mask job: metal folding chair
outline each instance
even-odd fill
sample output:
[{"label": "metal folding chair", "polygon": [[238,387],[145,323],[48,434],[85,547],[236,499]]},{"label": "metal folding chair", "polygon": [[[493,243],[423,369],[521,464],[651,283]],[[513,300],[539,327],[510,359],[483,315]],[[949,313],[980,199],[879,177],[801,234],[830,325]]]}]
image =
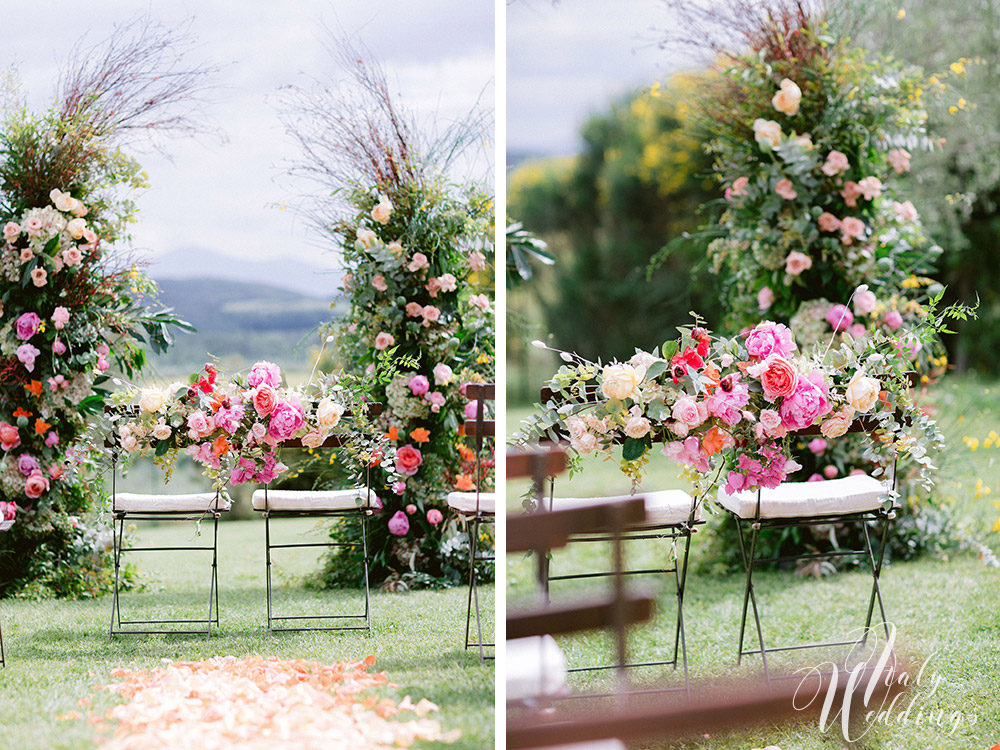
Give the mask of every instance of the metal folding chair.
[{"label": "metal folding chair", "polygon": [[[253,509],[262,512],[265,522],[266,579],[268,629],[272,632],[334,631],[363,630],[370,633],[372,624],[370,593],[368,539],[368,520],[378,507],[380,502],[371,487],[371,471],[368,467],[365,487],[342,490],[303,491],[299,490],[272,490],[266,485],[252,494]],[[290,517],[355,519],[360,525],[362,534],[364,600],[364,610],[358,614],[275,614],[273,600],[272,551],[277,549],[357,547],[356,543],[344,542],[272,543],[271,518],[286,518]],[[287,621],[301,623],[307,621],[338,621],[363,621],[363,624],[324,625],[283,625]],[[336,448],[345,444],[344,438],[331,434],[319,448]],[[303,448],[299,440],[285,441],[282,448]]]},{"label": "metal folding chair", "polygon": [[[625,659],[623,667],[630,669],[666,666],[676,669],[682,664],[684,670],[685,690],[689,690],[689,675],[684,627],[683,610],[691,537],[704,522],[698,497],[679,490],[641,492],[646,513],[642,521],[624,528],[621,534],[622,542],[663,539],[670,542],[670,562],[660,567],[651,567],[623,570],[623,576],[672,576],[677,599],[677,616],[674,630],[673,649],[668,658],[633,661]],[[629,499],[628,495],[574,498],[555,496],[555,476],[549,479],[549,495],[546,510],[556,511],[584,507]],[[580,572],[551,575],[551,562],[547,557],[543,574],[544,592],[548,596],[551,582],[600,578],[615,575],[614,571]],[[613,541],[606,533],[581,533],[573,536],[569,542],[599,543]],[[616,669],[621,665],[616,663],[570,667],[570,672],[583,672]],[[566,402],[562,394],[547,388],[542,390],[541,399],[542,404]],[[594,397],[591,391],[580,396],[582,402]],[[683,545],[683,556],[677,549]]]},{"label": "metal folding chair", "polygon": [[[889,483],[884,482],[867,475],[858,475],[820,482],[787,482],[774,489],[763,489],[731,495],[720,489],[717,502],[735,519],[746,574],[738,652],[738,664],[745,655],[760,654],[766,679],[770,681],[767,659],[768,653],[866,644],[877,600],[887,640],[889,632],[880,585],[880,577],[891,521],[900,507],[889,500],[896,484],[896,463],[894,459]],[[869,566],[873,581],[862,638],[782,646],[765,646],[761,617],[753,581],[754,567],[764,564],[833,558],[857,557]],[[760,532],[793,528],[804,528],[831,524],[860,524],[865,544],[861,549],[844,549],[762,558],[757,556]],[[758,648],[744,649],[748,609],[752,609],[757,633]],[[848,432],[871,432],[878,423],[862,416],[854,421]],[[881,524],[877,553],[873,548],[869,527],[872,523]],[[795,437],[819,434],[818,428],[813,427],[794,433]]]},{"label": "metal folding chair", "polygon": [[[465,636],[465,648],[478,648],[481,662],[494,655],[486,655],[484,649],[494,647],[494,642],[484,642],[478,590],[477,562],[495,562],[495,555],[479,555],[479,532],[482,525],[495,525],[496,493],[481,492],[481,455],[485,438],[495,438],[495,420],[485,418],[485,402],[495,400],[495,384],[468,383],[465,387],[466,398],[477,403],[475,419],[465,420],[466,435],[475,439],[476,488],[475,492],[450,492],[447,497],[449,507],[464,517],[469,538],[470,560],[469,587]],[[471,622],[473,605],[475,609],[477,636],[475,641],[470,641]]]}]

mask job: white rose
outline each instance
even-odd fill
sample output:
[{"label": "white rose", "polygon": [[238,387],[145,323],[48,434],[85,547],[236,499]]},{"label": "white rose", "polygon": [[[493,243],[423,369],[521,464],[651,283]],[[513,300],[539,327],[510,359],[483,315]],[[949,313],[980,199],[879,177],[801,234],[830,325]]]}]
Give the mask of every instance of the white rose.
[{"label": "white rose", "polygon": [[327,431],[336,427],[345,411],[345,407],[341,404],[335,402],[328,398],[321,400],[317,407],[317,423],[322,430]]},{"label": "white rose", "polygon": [[154,426],[152,430],[152,436],[156,439],[161,441],[169,439],[172,431],[170,426],[161,421]]},{"label": "white rose", "polygon": [[787,115],[792,116],[798,113],[800,102],[802,95],[800,88],[792,81],[786,78],[781,81],[779,90],[772,99],[772,104],[775,109]]},{"label": "white rose", "polygon": [[447,385],[453,380],[454,376],[452,368],[446,364],[442,363],[438,363],[433,369],[434,380],[436,385]]},{"label": "white rose", "polygon": [[635,368],[628,364],[613,364],[605,367],[602,373],[602,391],[608,398],[616,400],[623,400],[632,396],[636,393],[639,381]]},{"label": "white rose", "polygon": [[754,133],[757,143],[763,146],[767,144],[769,148],[775,148],[780,145],[782,138],[782,133],[780,125],[776,121],[759,118],[754,121],[753,126]]},{"label": "white rose", "polygon": [[372,209],[371,214],[372,218],[377,222],[384,225],[388,222],[393,208],[392,204],[385,195],[380,195],[380,202]]},{"label": "white rose", "polygon": [[78,240],[83,238],[86,227],[86,221],[82,218],[74,218],[67,223],[66,230],[73,238]]},{"label": "white rose", "polygon": [[141,409],[147,412],[152,413],[158,412],[162,410],[165,404],[163,393],[157,388],[142,389],[139,404]]},{"label": "white rose", "polygon": [[865,413],[869,411],[877,401],[880,390],[880,384],[878,380],[866,376],[860,371],[854,375],[849,383],[845,393],[845,397],[849,405],[858,412]]}]

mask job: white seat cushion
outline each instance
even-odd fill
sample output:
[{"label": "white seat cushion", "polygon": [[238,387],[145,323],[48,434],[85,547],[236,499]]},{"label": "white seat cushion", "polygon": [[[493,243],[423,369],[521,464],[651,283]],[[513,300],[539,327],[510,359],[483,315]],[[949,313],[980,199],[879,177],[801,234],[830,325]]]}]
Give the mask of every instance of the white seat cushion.
[{"label": "white seat cushion", "polygon": [[603,739],[563,745],[539,747],[535,750],[627,750],[626,746],[620,740],[614,739]]},{"label": "white seat cushion", "polygon": [[[135,512],[201,512],[216,509],[216,501],[217,497],[215,493],[173,494],[152,494],[118,493],[112,497],[113,503],[112,507],[114,511]],[[224,494],[218,497],[218,511],[229,511],[231,504],[229,500]]]},{"label": "white seat cushion", "polygon": [[262,488],[254,491],[252,498],[252,506],[254,510],[307,511],[329,511],[358,509],[364,507],[377,508],[382,506],[376,494],[362,487],[344,490],[325,490],[315,491],[293,490],[267,490],[265,507],[265,492]]},{"label": "white seat cushion", "polygon": [[[886,497],[886,488],[882,482],[870,476],[860,474],[837,479],[812,482],[786,482],[773,489],[766,488],[761,491],[760,518],[776,518],[809,517],[855,513],[880,508]],[[725,508],[743,519],[755,518],[757,499],[757,491],[743,491],[730,495],[723,489],[718,492],[718,502]]]},{"label": "white seat cushion", "polygon": [[536,698],[549,697],[567,694],[568,688],[566,683],[568,666],[565,656],[550,634],[510,640],[506,641],[505,677],[506,683],[506,698],[508,702],[520,702]]},{"label": "white seat cushion", "polygon": [[[692,497],[682,490],[661,490],[663,491],[639,492],[635,495],[627,495],[575,498],[554,497],[552,501],[552,510],[562,510],[578,508],[603,503],[626,500],[636,497],[643,497],[647,519],[639,526],[679,525],[688,521],[691,511]],[[701,520],[701,505],[699,503],[694,520]]]},{"label": "white seat cushion", "polygon": [[[450,492],[447,497],[448,506],[457,511],[466,514],[475,514],[477,511],[477,492]],[[495,493],[489,492],[483,492],[478,494],[478,510],[480,513],[495,514],[496,502],[496,498]]]}]

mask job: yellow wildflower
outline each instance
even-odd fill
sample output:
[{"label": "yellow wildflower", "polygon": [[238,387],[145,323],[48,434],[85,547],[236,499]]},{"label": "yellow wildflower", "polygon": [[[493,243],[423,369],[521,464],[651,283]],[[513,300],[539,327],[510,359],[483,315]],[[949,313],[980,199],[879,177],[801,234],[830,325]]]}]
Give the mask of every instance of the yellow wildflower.
[{"label": "yellow wildflower", "polygon": [[906,13],[905,9],[901,8],[900,8],[897,13],[897,18],[901,20],[905,18]]},{"label": "yellow wildflower", "polygon": [[957,75],[963,75],[967,72],[963,61],[959,60],[951,64],[950,68],[953,73]]}]

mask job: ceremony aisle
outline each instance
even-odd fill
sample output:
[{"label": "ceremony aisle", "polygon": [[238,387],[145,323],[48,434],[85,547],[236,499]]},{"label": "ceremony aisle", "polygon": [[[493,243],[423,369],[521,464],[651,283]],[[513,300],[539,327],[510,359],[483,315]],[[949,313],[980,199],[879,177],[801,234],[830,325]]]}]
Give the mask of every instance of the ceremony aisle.
[{"label": "ceremony aisle", "polygon": [[[123,702],[118,696],[93,687],[122,682],[111,674],[115,668],[146,670],[164,667],[162,660],[197,661],[219,656],[276,658],[320,663],[360,662],[370,655],[376,659],[368,674],[387,673],[388,684],[363,693],[401,703],[407,695],[415,705],[424,698],[440,707],[423,718],[439,722],[443,734],[459,730],[462,736],[449,747],[475,749],[493,746],[493,667],[479,664],[478,654],[463,649],[466,588],[387,594],[373,592],[374,633],[306,633],[269,635],[266,628],[263,524],[258,521],[234,521],[219,525],[220,627],[212,636],[148,636],[107,638],[110,599],[90,601],[35,601],[5,600],[0,607],[8,666],[0,672],[0,748],[91,748],[95,735],[110,736],[114,721],[102,732],[87,719]],[[203,560],[174,557],[170,566],[146,564],[157,553],[135,553],[145,590],[126,593],[122,605],[145,612],[160,604],[166,612],[180,601],[202,605],[206,578]],[[276,595],[289,608],[334,608],[342,599],[356,605],[358,590],[310,590],[303,586],[304,578],[317,570],[316,558],[309,552],[287,552],[276,564]],[[194,524],[176,524],[172,527],[142,528],[142,544],[191,543]],[[288,534],[322,538],[314,521],[292,519],[281,524]],[[493,587],[479,589],[487,598],[486,612],[493,613]],[[390,721],[414,720],[416,715],[404,713]]]}]

